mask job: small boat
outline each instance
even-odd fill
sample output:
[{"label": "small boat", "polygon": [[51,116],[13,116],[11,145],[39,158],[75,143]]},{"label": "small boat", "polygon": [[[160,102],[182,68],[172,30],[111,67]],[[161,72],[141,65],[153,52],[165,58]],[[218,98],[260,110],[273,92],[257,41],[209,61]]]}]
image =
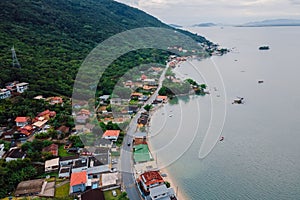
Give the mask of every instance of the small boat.
[{"label": "small boat", "polygon": [[223,141],[224,139],[223,135],[220,139],[220,141]]},{"label": "small boat", "polygon": [[169,115],[169,117],[172,117],[174,115]]},{"label": "small boat", "polygon": [[261,46],[260,45],[259,50],[269,50],[270,49],[269,46]]},{"label": "small boat", "polygon": [[263,80],[259,80],[258,83],[260,84],[264,82]]},{"label": "small boat", "polygon": [[234,100],[232,104],[243,104],[243,102],[244,98],[240,97],[238,97],[235,99]]}]

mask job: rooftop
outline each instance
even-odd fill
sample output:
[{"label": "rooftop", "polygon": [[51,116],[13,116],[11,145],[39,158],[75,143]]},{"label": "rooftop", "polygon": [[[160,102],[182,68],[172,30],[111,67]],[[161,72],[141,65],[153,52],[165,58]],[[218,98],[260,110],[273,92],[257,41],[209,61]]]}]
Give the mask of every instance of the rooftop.
[{"label": "rooftop", "polygon": [[134,161],[137,162],[144,162],[152,160],[152,157],[149,151],[148,145],[146,144],[139,144],[134,147]]},{"label": "rooftop", "polygon": [[20,123],[29,121],[28,120],[28,118],[26,117],[16,117],[15,122]]},{"label": "rooftop", "polygon": [[71,186],[73,186],[81,184],[85,184],[87,181],[87,172],[85,171],[81,171],[83,172],[75,172],[71,174],[70,185]]},{"label": "rooftop", "polygon": [[54,158],[56,159],[46,160],[45,163],[45,168],[47,168],[53,166],[58,166],[59,164],[59,158]]},{"label": "rooftop", "polygon": [[35,180],[23,181],[19,183],[15,192],[15,196],[17,196],[29,194],[40,193],[42,190],[42,188],[44,181],[43,179],[37,179]]},{"label": "rooftop", "polygon": [[106,130],[102,137],[118,137],[120,133],[120,130]]},{"label": "rooftop", "polygon": [[100,188],[96,189],[89,190],[85,192],[81,195],[81,200],[105,200],[104,195]]},{"label": "rooftop", "polygon": [[15,149],[10,149],[6,157],[15,158],[23,158],[26,154],[23,152],[22,151],[20,148],[13,148]]},{"label": "rooftop", "polygon": [[147,186],[150,185],[157,183],[164,183],[164,181],[159,172],[157,171],[149,171],[144,173],[140,175],[141,179]]}]

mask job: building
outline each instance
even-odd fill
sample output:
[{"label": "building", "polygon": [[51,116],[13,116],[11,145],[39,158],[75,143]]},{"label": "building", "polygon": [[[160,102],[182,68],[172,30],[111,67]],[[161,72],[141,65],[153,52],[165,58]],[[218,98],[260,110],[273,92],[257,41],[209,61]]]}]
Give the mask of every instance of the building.
[{"label": "building", "polygon": [[62,97],[50,97],[50,104],[53,105],[58,104],[62,104],[63,102],[63,101]]},{"label": "building", "polygon": [[72,173],[77,172],[79,172],[87,170],[88,166],[88,158],[86,157],[82,157],[78,158],[79,159],[73,161],[72,168]]},{"label": "building", "polygon": [[87,176],[87,172],[85,171],[81,171],[83,172],[75,172],[71,174],[70,184],[71,190],[70,188],[71,193],[84,192],[86,190]]},{"label": "building", "polygon": [[108,153],[106,151],[106,154],[99,155],[95,156],[89,157],[89,160],[87,172],[89,176],[92,175],[97,175],[101,173],[109,172],[110,170],[110,157]]},{"label": "building", "polygon": [[27,121],[29,121],[27,117],[18,117],[15,119],[16,125],[16,126],[21,127],[22,127],[28,124],[29,122]]},{"label": "building", "polygon": [[98,138],[95,142],[95,146],[101,147],[105,147],[110,148],[112,147],[112,141],[107,139],[101,138],[99,140]]},{"label": "building", "polygon": [[165,184],[161,184],[163,185],[160,185],[156,187],[154,187],[149,189],[150,193],[150,196],[151,200],[170,200],[168,189]]},{"label": "building", "polygon": [[114,141],[117,141],[118,138],[120,133],[120,130],[106,130],[103,135],[102,138]]},{"label": "building", "polygon": [[79,156],[77,155],[73,155],[75,156],[69,156],[60,158],[60,167],[66,166],[70,166],[74,163],[72,162],[79,159]]},{"label": "building", "polygon": [[0,159],[2,159],[2,157],[5,153],[4,148],[5,148],[4,144],[0,144]]},{"label": "building", "polygon": [[0,89],[0,99],[4,99],[12,97],[11,96],[11,91],[7,89]]},{"label": "building", "polygon": [[59,170],[59,175],[58,173],[59,178],[69,178],[71,173],[71,167],[69,166],[62,166],[64,167],[60,167]]},{"label": "building", "polygon": [[20,196],[33,196],[38,195],[42,193],[43,186],[44,184],[44,180],[42,179],[34,179],[36,180],[23,181],[19,183],[15,192],[15,196],[19,197]]},{"label": "building", "polygon": [[81,200],[105,200],[104,195],[104,194],[101,189],[93,189],[89,190],[85,192],[82,194],[81,195]]},{"label": "building", "polygon": [[59,158],[54,158],[56,159],[53,159],[45,161],[45,172],[50,172],[55,171],[59,169]]},{"label": "building", "polygon": [[48,152],[52,154],[54,156],[58,156],[58,145],[56,144],[52,144],[42,149],[42,152]]},{"label": "building", "polygon": [[153,188],[158,186],[164,184],[164,181],[162,177],[158,171],[149,171],[140,175],[139,179],[141,188],[145,193],[149,193],[150,192],[150,188]]},{"label": "building", "polygon": [[22,93],[26,90],[28,89],[29,83],[21,82],[23,83],[18,83],[16,84],[16,88],[18,93]]},{"label": "building", "polygon": [[23,159],[26,157],[26,153],[23,152],[20,148],[14,147],[15,148],[11,148],[7,154],[5,159],[7,163],[8,162],[12,160]]},{"label": "building", "polygon": [[101,174],[101,182],[100,187],[104,190],[110,189],[114,189],[120,187],[121,182],[120,181],[120,174],[118,173],[104,173],[106,174]]}]

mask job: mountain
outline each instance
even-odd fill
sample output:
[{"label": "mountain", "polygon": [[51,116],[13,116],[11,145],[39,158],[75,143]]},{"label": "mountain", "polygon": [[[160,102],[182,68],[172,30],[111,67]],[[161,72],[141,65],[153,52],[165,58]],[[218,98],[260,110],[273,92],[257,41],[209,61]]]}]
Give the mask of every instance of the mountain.
[{"label": "mountain", "polygon": [[267,20],[255,22],[250,22],[239,26],[248,27],[256,27],[273,26],[300,26],[300,20],[290,19],[276,19],[272,20]]},{"label": "mountain", "polygon": [[175,24],[170,24],[168,25],[174,28],[182,28],[183,26]]},{"label": "mountain", "polygon": [[[15,80],[29,82],[30,86],[31,96],[37,94],[71,96],[72,88],[77,71],[81,63],[91,50],[98,44],[111,36],[126,30],[141,27],[161,27],[174,29],[142,11],[111,0],[0,0],[0,6],[1,10],[0,15],[0,65],[1,69],[0,78],[0,88],[4,87],[4,83]],[[127,63],[118,64],[112,71],[110,80],[116,80],[117,76],[116,72],[123,73],[131,67],[142,64],[135,60],[144,60],[142,59],[127,58]],[[22,67],[18,68],[12,68],[11,47],[14,45],[18,59]],[[143,54],[148,60],[154,59],[163,60],[167,54],[157,53],[152,57],[155,53],[148,51]],[[177,30],[190,36],[199,42],[212,44],[204,38],[183,30]],[[113,83],[110,83],[103,88],[108,88],[112,87]]]},{"label": "mountain", "polygon": [[201,23],[199,24],[194,24],[193,27],[208,27],[217,26],[217,24],[213,23]]}]

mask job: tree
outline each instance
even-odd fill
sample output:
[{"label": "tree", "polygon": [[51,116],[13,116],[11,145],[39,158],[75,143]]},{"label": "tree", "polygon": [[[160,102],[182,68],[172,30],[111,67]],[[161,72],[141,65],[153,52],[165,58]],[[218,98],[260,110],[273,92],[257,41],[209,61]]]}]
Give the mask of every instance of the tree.
[{"label": "tree", "polygon": [[153,106],[150,104],[148,104],[144,106],[144,109],[149,112],[152,108]]}]

